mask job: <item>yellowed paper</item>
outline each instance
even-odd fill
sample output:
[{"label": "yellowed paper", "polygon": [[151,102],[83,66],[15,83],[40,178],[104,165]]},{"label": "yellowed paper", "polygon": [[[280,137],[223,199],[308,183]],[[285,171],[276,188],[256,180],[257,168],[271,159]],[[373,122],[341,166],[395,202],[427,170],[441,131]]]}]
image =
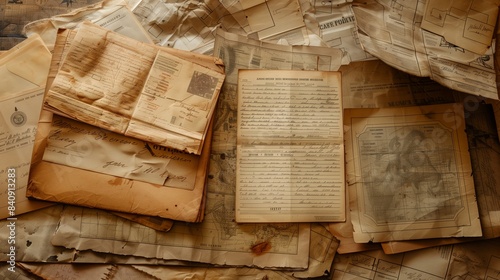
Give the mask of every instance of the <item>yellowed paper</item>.
[{"label": "yellowed paper", "polygon": [[[68,141],[78,142],[71,155],[65,150],[66,155],[56,154],[50,155],[64,164],[61,165],[42,161],[52,125],[52,114],[48,113],[46,123],[40,124],[38,129],[39,135],[35,144],[34,155],[34,162],[39,163],[32,171],[32,188],[26,194],[43,200],[62,201],[95,207],[99,205],[106,209],[167,218],[194,221],[199,221],[203,218],[204,204],[204,193],[209,151],[209,146],[205,146],[203,156],[188,156],[183,153],[157,145],[148,144],[144,142],[121,137],[108,137],[104,140],[93,137],[103,134],[113,136],[111,132],[94,127],[80,131],[67,126],[63,131],[68,132],[62,137],[54,136],[60,140],[52,139],[57,144],[55,150],[64,150]],[[136,152],[143,151],[169,162],[170,168],[167,180],[160,184],[148,184],[144,182],[125,179],[121,177],[102,173],[102,165],[87,164],[97,159],[88,156],[92,153],[102,159],[108,156],[104,163],[116,165],[120,161],[113,161],[109,156],[117,155],[124,158],[123,150],[114,149],[122,144],[128,152],[133,145],[138,147]],[[65,30],[59,32],[48,80],[50,86],[60,64],[59,59],[68,51],[63,47],[68,46],[76,31]],[[79,185],[85,181],[80,178],[92,178],[87,185],[96,189],[96,193],[112,199],[105,199],[93,200],[84,192],[74,192],[80,189]],[[136,207],[135,203],[125,205],[122,200],[141,200],[144,196],[145,201],[141,207]],[[103,185],[110,186],[112,190],[118,191],[118,195],[110,196],[106,189],[102,189]],[[173,190],[170,196],[161,202],[157,202],[169,189]],[[150,169],[144,169],[143,175],[153,172],[158,175],[158,170]],[[78,168],[86,166],[92,169],[98,169],[98,173]],[[175,54],[184,57],[187,53],[171,50]],[[210,68],[210,62],[201,60],[198,62]],[[211,133],[209,136],[204,144],[210,146]],[[129,188],[126,186],[134,186],[130,196],[128,196]],[[63,180],[66,188],[59,188]],[[147,199],[149,192],[154,199]],[[186,161],[186,156],[192,160]],[[200,158],[193,161],[193,157]],[[102,152],[103,146],[106,151]],[[90,134],[81,133],[82,131]]]},{"label": "yellowed paper", "polygon": [[427,0],[422,21],[422,28],[440,35],[444,37],[450,43],[478,54],[484,54],[491,45],[492,40],[495,34],[495,26],[498,14],[498,8],[500,1],[496,0],[463,0],[459,1],[445,0]]},{"label": "yellowed paper", "polygon": [[[292,46],[280,45],[249,39],[243,36],[218,30],[214,49],[216,54],[224,60],[226,77],[225,81],[226,89],[236,89],[238,74],[237,69],[269,69],[292,70],[336,71],[340,68],[342,61],[342,51],[338,49],[334,49],[326,47]],[[227,87],[229,83],[231,87]]]},{"label": "yellowed paper", "polygon": [[[484,103],[492,103],[496,101],[471,95],[458,93],[424,77],[413,77],[389,66],[380,61],[367,61],[363,62],[354,62],[349,65],[341,67],[342,77],[344,108],[378,107],[402,107],[418,105],[458,102],[465,104],[465,111],[469,144],[469,149],[480,216],[483,238],[494,238],[498,233],[498,218],[495,214],[498,209],[494,192],[497,173],[491,170],[496,170],[497,162],[495,150],[498,145],[495,135],[496,128],[493,123],[494,115],[488,111]],[[420,249],[445,244],[451,244],[470,241],[470,238],[447,238],[443,239],[400,241],[393,241],[381,244],[385,253],[390,254]],[[328,228],[342,241],[337,252],[342,253],[364,251],[373,244],[363,244],[355,243],[352,239],[352,226],[343,225],[338,223],[331,223]],[[351,241],[347,237],[351,235]],[[351,223],[348,215],[348,222]],[[489,215],[490,211],[494,215]]]},{"label": "yellowed paper", "polygon": [[151,43],[153,42],[150,37],[133,14],[129,9],[123,0],[105,0],[95,4],[80,8],[75,10],[70,13],[56,15],[50,18],[40,19],[29,23],[24,26],[23,32],[30,36],[33,34],[37,34],[42,37],[48,48],[52,50],[54,46],[58,29],[73,29],[86,20],[94,23],[105,28],[142,42]]},{"label": "yellowed paper", "polygon": [[[180,151],[169,150],[160,146],[140,146],[141,150],[154,154],[156,158],[165,160],[172,168],[168,173],[167,179],[164,184],[155,184],[136,180],[128,179],[118,176],[94,172],[66,165],[72,161],[77,166],[90,158],[86,154],[97,148],[102,141],[96,140],[95,147],[89,139],[79,144],[79,149],[77,154],[62,155],[62,159],[68,161],[64,165],[41,160],[49,137],[51,122],[38,126],[36,144],[34,150],[34,161],[31,169],[30,182],[26,192],[26,196],[43,200],[66,203],[150,216],[157,216],[170,219],[194,222],[200,222],[203,218],[205,199],[205,184],[211,136],[210,132],[201,156],[190,155],[186,158],[179,157]],[[103,131],[95,127],[89,131],[91,135],[98,135]],[[112,150],[106,150],[106,154],[123,153],[114,146]],[[157,171],[143,169],[144,176]],[[112,160],[103,160],[105,164],[118,164]]]},{"label": "yellowed paper", "polygon": [[446,104],[415,107],[382,109],[345,109],[346,164],[352,220],[354,228],[354,240],[359,243],[444,237],[476,237],[482,235],[465,132],[465,127],[463,107],[459,104]]},{"label": "yellowed paper", "polygon": [[278,270],[266,270],[255,268],[233,267],[221,268],[223,267],[183,267],[161,266],[155,266],[133,265],[134,268],[156,279],[165,280],[203,279],[211,280],[224,279],[241,279],[264,280],[296,280],[297,278],[287,275]]},{"label": "yellowed paper", "polygon": [[139,1],[128,1],[128,5],[149,35],[157,45],[166,46],[178,49],[192,51],[198,53],[209,54],[213,54],[213,45],[215,38],[215,34],[218,29],[235,32],[244,32],[228,11],[220,1],[209,0],[199,1],[194,5],[189,1],[163,1],[159,0]]},{"label": "yellowed paper", "polygon": [[[490,105],[474,96],[466,95],[463,103],[468,105],[465,108],[467,130],[467,134],[476,194],[480,217],[483,238],[490,239],[500,237],[500,216],[498,215],[500,208],[498,201],[500,201],[497,182],[500,182],[500,175],[497,171],[500,163],[500,156],[497,152],[500,148],[500,143],[497,135],[493,111]],[[414,250],[431,247],[444,244],[453,244],[463,242],[469,242],[475,238],[445,238],[431,240],[390,242],[382,244],[383,251],[389,254]]]},{"label": "yellowed paper", "polygon": [[[346,222],[341,222],[331,223],[325,224],[329,232],[338,239],[340,243],[337,249],[337,254],[343,254],[359,252],[367,251],[372,250],[376,250],[381,248],[380,244],[376,243],[357,243],[354,241],[353,234],[354,230],[350,213],[349,204],[350,203],[346,203]],[[345,198],[347,202],[349,202],[349,193],[347,190]]]},{"label": "yellowed paper", "polygon": [[145,273],[137,269],[130,265],[119,265],[118,264],[117,269],[113,275],[114,279],[118,279],[116,280],[123,279],[128,279],[126,278],[133,279],[142,279],[146,280],[150,279],[152,280],[156,280],[158,279]]},{"label": "yellowed paper", "polygon": [[22,31],[25,25],[37,20],[65,13],[68,13],[74,10],[100,1],[98,0],[85,0],[81,1],[63,0],[48,0],[43,2],[38,2],[34,0],[9,0],[2,3],[2,26],[4,26],[0,32],[0,49],[7,50],[22,42],[26,39],[26,34]]},{"label": "yellowed paper", "polygon": [[305,26],[298,0],[288,0],[284,1],[278,0],[259,0],[257,1],[221,1],[227,9],[235,18],[248,35],[249,34],[257,32],[259,39],[264,39],[268,37],[277,35],[295,29]]},{"label": "yellowed paper", "polygon": [[9,217],[51,205],[47,203],[29,201],[25,196],[35,135],[43,99],[43,92],[50,64],[51,55],[38,36],[32,36],[15,48],[0,55],[0,83],[2,87],[0,94],[0,153],[2,159],[0,163],[0,182],[1,187],[0,198],[0,218]]},{"label": "yellowed paper", "polygon": [[[121,255],[129,255],[170,260],[183,260],[224,265],[241,265],[263,267],[284,267],[300,269],[307,269],[310,240],[310,229],[309,224],[277,224],[249,225],[240,229],[227,228],[222,231],[225,235],[218,235],[218,226],[226,226],[220,221],[214,221],[214,216],[205,218],[211,221],[198,224],[177,224],[168,232],[158,232],[146,227],[129,222],[100,210],[85,208],[67,207],[64,211],[58,228],[52,239],[52,244],[80,250],[90,250]],[[209,196],[208,203],[217,203],[217,199]]]},{"label": "yellowed paper", "polygon": [[319,224],[311,224],[311,238],[309,262],[309,266],[307,270],[267,270],[256,268],[238,267],[234,268],[196,267],[191,266],[185,267],[152,266],[138,265],[132,266],[139,270],[154,276],[160,279],[172,280],[173,279],[186,279],[199,277],[205,279],[241,279],[241,277],[253,277],[251,279],[288,279],[292,280],[299,279],[308,279],[327,275],[331,269],[333,260],[338,243],[336,239],[326,231],[324,227]]},{"label": "yellowed paper", "polygon": [[[4,263],[10,259],[10,246],[15,246],[15,262],[70,262],[74,256],[74,250],[59,248],[51,245],[51,238],[57,226],[63,207],[62,205],[55,205],[20,215],[19,215],[15,221],[11,221],[4,219],[0,221],[0,225],[4,230],[0,231],[0,237],[5,243],[0,246],[0,261]],[[13,222],[15,223],[15,236],[10,239],[16,242],[12,244],[7,244],[10,234],[10,230],[8,226]]]},{"label": "yellowed paper", "polygon": [[500,243],[498,239],[487,241],[479,241],[453,245],[441,246],[405,253],[390,255],[386,255],[380,250],[353,254],[341,255],[337,255],[334,264],[333,279],[349,279],[353,278],[374,279],[386,278],[395,279],[431,279],[435,280],[444,279],[497,279],[500,271]]},{"label": "yellowed paper", "polygon": [[344,108],[372,108],[395,107],[402,107],[456,102],[455,91],[444,86],[434,81],[427,77],[416,77],[394,68],[379,60],[352,62],[348,65],[342,66],[339,70],[342,74],[342,81],[343,103]]},{"label": "yellowed paper", "polygon": [[423,249],[436,247],[456,244],[468,242],[476,242],[482,238],[475,238],[471,237],[469,238],[440,238],[428,239],[416,240],[400,241],[396,241],[384,242],[380,244],[385,254],[395,254],[408,252]]},{"label": "yellowed paper", "polygon": [[44,161],[71,166],[81,169],[112,175],[119,177],[173,187],[181,188],[190,190],[194,189],[196,179],[195,175],[199,165],[199,156],[188,154],[172,149],[144,142],[135,138],[128,137],[69,119],[55,115],[52,122],[51,132],[48,136],[43,158]]},{"label": "yellowed paper", "polygon": [[18,266],[13,268],[14,269],[9,270],[10,266],[9,264],[5,263],[3,263],[0,267],[0,277],[2,277],[2,279],[8,279],[25,280],[29,280],[33,279],[33,274],[30,273],[22,269]]},{"label": "yellowed paper", "polygon": [[[451,103],[456,101],[454,91],[441,85],[436,82],[424,77],[415,77],[391,67],[379,60],[372,60],[360,62],[352,62],[348,65],[344,65],[338,70],[342,72],[342,87],[344,108],[368,108],[401,107],[446,103]],[[381,244],[355,243],[353,239],[353,229],[350,217],[349,209],[346,210],[346,223],[328,223],[329,230],[341,241],[338,250],[340,254],[380,249]],[[349,201],[348,192],[345,199]],[[419,241],[412,241],[413,245]]]},{"label": "yellowed paper", "polygon": [[169,219],[167,219],[151,216],[136,215],[127,213],[119,212],[113,212],[114,215],[118,216],[131,221],[135,222],[153,229],[159,231],[169,231],[172,227],[174,225],[174,221]]},{"label": "yellowed paper", "polygon": [[344,202],[344,169],[343,154],[341,81],[339,72],[298,71],[240,70],[238,80],[238,119],[236,185],[236,222],[314,222],[345,221]]},{"label": "yellowed paper", "polygon": [[[51,243],[52,236],[57,229],[63,207],[59,204],[54,206],[36,210],[16,216],[17,220],[8,220],[4,219],[0,221],[0,226],[6,230],[0,231],[0,238],[5,241],[6,246],[0,246],[0,261],[5,262],[10,260],[10,246],[15,246],[15,256],[16,262],[59,263],[109,263],[152,264],[161,264],[184,265],[186,264],[178,261],[169,261],[129,256],[122,256],[110,254],[99,254],[89,251],[77,251],[60,247],[53,246]],[[9,226],[13,221],[16,227],[15,234],[15,244],[8,244],[10,233]],[[14,240],[13,236],[10,240]]]},{"label": "yellowed paper", "polygon": [[43,43],[39,36],[33,36],[10,50],[5,52],[0,55],[0,82],[2,85],[2,92],[0,97],[4,98],[23,91],[43,88],[45,85],[47,73],[50,65],[51,55]]},{"label": "yellowed paper", "polygon": [[[490,48],[484,53],[475,53],[447,41],[444,37],[425,30],[421,28],[421,20],[423,16],[426,1],[420,0],[411,2],[400,1],[375,0],[353,6],[356,22],[359,29],[358,36],[364,50],[379,58],[391,66],[413,75],[429,77],[443,85],[452,89],[472,94],[495,99],[499,98],[496,84],[493,58],[494,48]],[[470,1],[459,1],[463,3]]]},{"label": "yellowed paper", "polygon": [[310,14],[318,26],[316,33],[320,36],[321,42],[332,48],[337,48],[343,50],[343,64],[345,65],[351,62],[365,60],[375,58],[363,50],[359,41],[357,33],[356,21],[350,5],[337,5],[329,1],[315,1],[313,6],[310,10]]},{"label": "yellowed paper", "polygon": [[[84,23],[75,37],[56,77],[44,100],[45,107],[57,113],[68,115],[75,119],[119,133],[135,137],[164,146],[199,154],[207,131],[224,77],[214,57],[210,68],[192,58],[187,60],[166,49],[160,49],[122,36],[89,23]],[[210,57],[199,57],[207,62]],[[142,56],[136,56],[140,51]]]},{"label": "yellowed paper", "polygon": [[76,279],[114,279],[113,276],[117,269],[115,265],[111,264],[80,264],[76,265],[70,264],[50,264],[28,263],[19,263],[21,268],[43,279],[61,279],[65,280]]},{"label": "yellowed paper", "polygon": [[311,237],[309,253],[309,265],[307,270],[303,271],[282,271],[286,274],[298,278],[311,278],[324,276],[330,272],[335,255],[339,246],[339,241],[323,226],[317,223],[311,223]]}]

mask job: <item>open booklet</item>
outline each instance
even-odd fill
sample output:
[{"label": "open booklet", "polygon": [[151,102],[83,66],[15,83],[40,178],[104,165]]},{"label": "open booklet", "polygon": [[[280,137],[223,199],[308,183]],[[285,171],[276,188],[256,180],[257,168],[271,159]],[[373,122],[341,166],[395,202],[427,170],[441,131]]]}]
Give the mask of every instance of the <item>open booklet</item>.
[{"label": "open booklet", "polygon": [[236,222],[328,222],[345,220],[344,195],[344,151],[342,127],[342,109],[340,72],[323,71],[259,70],[240,70],[238,80],[238,119],[236,185]]},{"label": "open booklet", "polygon": [[55,113],[118,133],[160,145],[200,155],[203,145],[225,75],[221,60],[213,57],[160,47],[137,41],[88,22],[84,22],[72,41],[53,82],[45,95],[44,108]]}]

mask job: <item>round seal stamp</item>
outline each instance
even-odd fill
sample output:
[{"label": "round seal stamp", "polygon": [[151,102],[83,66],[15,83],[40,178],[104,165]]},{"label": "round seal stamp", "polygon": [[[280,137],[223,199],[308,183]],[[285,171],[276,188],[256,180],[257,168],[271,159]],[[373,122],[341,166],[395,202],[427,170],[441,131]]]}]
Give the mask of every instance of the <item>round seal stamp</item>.
[{"label": "round seal stamp", "polygon": [[20,111],[15,111],[11,116],[11,123],[15,126],[21,126],[25,124],[27,120],[27,117],[25,113]]}]

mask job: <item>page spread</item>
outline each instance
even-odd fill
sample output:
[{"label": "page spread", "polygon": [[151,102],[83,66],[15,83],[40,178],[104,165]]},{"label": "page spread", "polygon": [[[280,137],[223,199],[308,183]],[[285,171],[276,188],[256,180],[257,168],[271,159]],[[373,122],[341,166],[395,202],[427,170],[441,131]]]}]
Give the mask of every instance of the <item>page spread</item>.
[{"label": "page spread", "polygon": [[217,59],[208,56],[196,55],[189,56],[134,40],[87,22],[85,22],[78,30],[55,78],[45,97],[44,106],[47,110],[115,132],[157,144],[200,155],[203,142],[211,119],[224,77],[223,71]]},{"label": "page spread", "polygon": [[340,73],[315,71],[239,70],[238,107],[236,217],[236,222],[299,222],[322,221],[341,221],[345,220],[344,201],[344,174],[341,97]]}]

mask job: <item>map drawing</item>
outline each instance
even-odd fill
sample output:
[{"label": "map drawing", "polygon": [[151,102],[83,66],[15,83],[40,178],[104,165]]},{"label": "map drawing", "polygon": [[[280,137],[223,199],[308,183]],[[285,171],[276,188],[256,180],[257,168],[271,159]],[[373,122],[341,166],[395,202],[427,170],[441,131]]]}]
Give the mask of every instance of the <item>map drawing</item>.
[{"label": "map drawing", "polygon": [[369,201],[365,202],[367,209],[365,214],[369,216],[378,224],[395,222],[426,221],[438,219],[452,219],[462,207],[461,197],[458,180],[456,162],[453,150],[453,140],[449,131],[437,124],[430,124],[387,127],[381,126],[368,128],[358,138],[360,150],[360,158],[365,196]]}]

